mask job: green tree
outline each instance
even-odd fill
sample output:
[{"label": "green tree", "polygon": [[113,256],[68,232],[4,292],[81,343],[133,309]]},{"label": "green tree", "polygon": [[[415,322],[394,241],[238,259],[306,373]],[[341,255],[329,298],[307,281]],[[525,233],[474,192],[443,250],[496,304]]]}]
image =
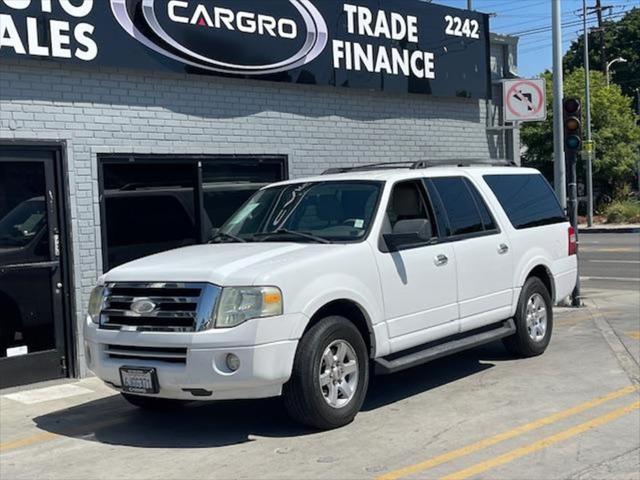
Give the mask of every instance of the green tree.
[{"label": "green tree", "polygon": [[[623,64],[619,63],[613,67],[611,75],[612,81],[620,85],[624,94],[634,98],[636,89],[640,88],[640,8],[634,8],[618,21],[604,21],[602,31],[594,31],[589,34],[589,49],[590,67],[605,72],[604,61],[610,61],[619,57],[625,58],[628,62]],[[583,37],[579,37],[571,45],[564,58],[564,67],[569,71],[584,67],[584,44]],[[606,60],[602,59],[601,43],[604,39]]]},{"label": "green tree", "polygon": [[[637,118],[633,111],[631,98],[624,96],[619,86],[614,84],[606,87],[606,81],[602,72],[592,71],[590,76],[591,86],[592,135],[596,145],[596,159],[594,163],[594,188],[602,195],[616,196],[633,184],[640,145],[640,127],[636,125]],[[548,71],[543,74],[547,84],[548,100],[547,110],[550,114],[545,122],[525,123],[521,131],[523,144],[526,151],[523,157],[524,164],[538,168],[548,175],[553,171],[553,143],[552,74]],[[584,71],[581,67],[565,76],[564,89],[566,97],[579,97],[584,105],[585,93]],[[584,167],[580,161],[578,167],[579,176],[584,172]]]}]

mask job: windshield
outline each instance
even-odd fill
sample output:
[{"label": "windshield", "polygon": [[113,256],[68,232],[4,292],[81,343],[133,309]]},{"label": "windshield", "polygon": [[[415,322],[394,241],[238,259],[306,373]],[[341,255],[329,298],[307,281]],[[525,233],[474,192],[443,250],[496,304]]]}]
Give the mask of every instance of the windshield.
[{"label": "windshield", "polygon": [[36,235],[46,223],[46,212],[44,199],[41,197],[28,200],[18,205],[5,216],[0,219],[0,248],[13,247],[22,247],[27,245]]},{"label": "windshield", "polygon": [[352,181],[335,181],[292,184],[268,188],[259,191],[224,224],[217,234],[217,241],[276,241],[280,240],[293,241],[355,241],[364,237],[368,231],[374,216],[382,186],[382,182]]}]

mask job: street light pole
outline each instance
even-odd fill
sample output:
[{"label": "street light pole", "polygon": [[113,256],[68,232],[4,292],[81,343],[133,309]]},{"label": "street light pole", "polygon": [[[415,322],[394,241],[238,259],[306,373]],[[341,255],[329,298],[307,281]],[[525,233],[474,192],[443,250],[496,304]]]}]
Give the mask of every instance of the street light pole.
[{"label": "street light pole", "polygon": [[615,59],[607,63],[606,63],[605,67],[606,79],[606,85],[609,86],[610,84],[610,70],[612,65],[616,63],[627,63],[626,59],[622,57],[619,57]]},{"label": "street light pole", "polygon": [[590,78],[589,55],[589,43],[587,23],[587,11],[586,0],[583,0],[583,18],[584,40],[584,59],[585,81],[585,100],[586,122],[586,143],[583,150],[586,154],[586,172],[587,194],[587,223],[590,228],[593,224],[593,166],[592,168],[594,151],[592,142],[591,121],[590,94]]},{"label": "street light pole", "polygon": [[554,188],[559,201],[564,210],[567,206],[566,189],[566,169],[564,151],[563,110],[563,58],[562,37],[561,14],[561,0],[552,0],[553,76],[553,130],[554,152]]}]

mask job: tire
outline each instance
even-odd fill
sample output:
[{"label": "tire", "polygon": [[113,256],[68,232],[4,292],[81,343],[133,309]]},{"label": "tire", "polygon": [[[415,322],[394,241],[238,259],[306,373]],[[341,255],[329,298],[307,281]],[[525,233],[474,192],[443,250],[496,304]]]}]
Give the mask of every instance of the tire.
[{"label": "tire", "polygon": [[129,403],[134,406],[143,410],[152,411],[163,411],[170,410],[182,407],[186,402],[178,400],[144,396],[125,393],[121,393],[122,397]]},{"label": "tire", "polygon": [[538,277],[531,277],[525,282],[520,296],[514,321],[516,326],[516,333],[504,339],[503,343],[509,352],[518,357],[532,357],[540,355],[545,351],[549,344],[553,329],[553,306],[550,294],[543,282]]},{"label": "tire", "polygon": [[[369,357],[367,347],[361,334],[354,324],[344,317],[330,316],[321,320],[305,333],[299,343],[290,380],[283,388],[283,398],[285,407],[292,418],[298,422],[311,427],[325,430],[337,428],[349,424],[359,411],[364,401],[369,381]],[[336,363],[338,355],[343,357]],[[351,389],[350,397],[346,394]]]}]

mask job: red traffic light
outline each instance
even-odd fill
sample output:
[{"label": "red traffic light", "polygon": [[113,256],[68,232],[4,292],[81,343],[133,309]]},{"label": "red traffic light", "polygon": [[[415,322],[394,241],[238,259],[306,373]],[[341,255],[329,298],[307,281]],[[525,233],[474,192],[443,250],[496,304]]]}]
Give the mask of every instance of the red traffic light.
[{"label": "red traffic light", "polygon": [[563,105],[564,110],[566,114],[568,114],[572,115],[578,113],[581,109],[581,103],[579,99],[575,98],[568,98],[564,100]]}]

